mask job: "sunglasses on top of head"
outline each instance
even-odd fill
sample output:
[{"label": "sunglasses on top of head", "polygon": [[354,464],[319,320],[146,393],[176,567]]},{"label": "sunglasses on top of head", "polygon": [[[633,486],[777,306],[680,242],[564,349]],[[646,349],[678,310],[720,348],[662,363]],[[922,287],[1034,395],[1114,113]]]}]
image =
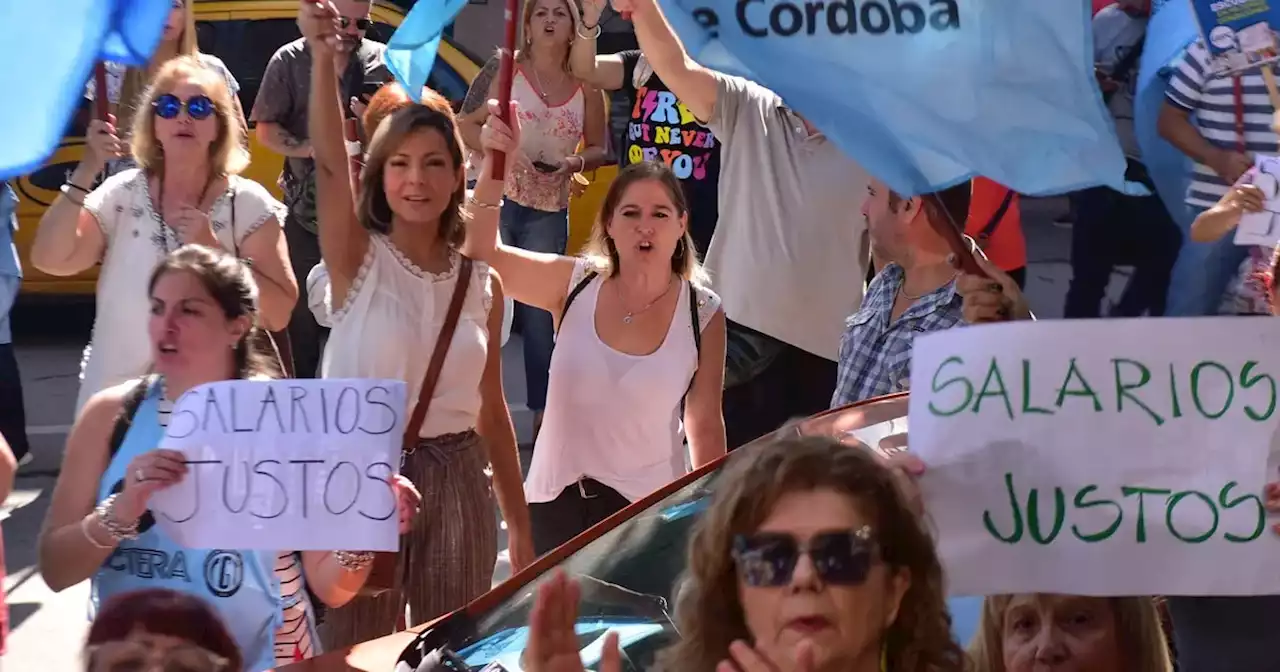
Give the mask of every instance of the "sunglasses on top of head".
[{"label": "sunglasses on top of head", "polygon": [[213,102],[208,96],[202,95],[193,96],[185,101],[173,94],[164,94],[157,97],[153,105],[155,114],[162,119],[175,119],[181,112],[185,108],[189,116],[194,120],[202,120],[207,118],[215,112],[215,107]]},{"label": "sunglasses on top of head", "polygon": [[732,554],[743,582],[752,587],[781,587],[790,583],[801,555],[808,555],[818,577],[826,584],[852,586],[861,585],[866,579],[876,556],[876,547],[870,526],[864,526],[856,530],[817,534],[805,543],[786,533],[762,533],[735,536]]},{"label": "sunglasses on top of head", "polygon": [[364,31],[368,29],[372,23],[371,19],[365,18],[354,19],[347,17],[339,17],[338,22],[339,27],[343,29],[349,28],[353,25],[359,30]]}]

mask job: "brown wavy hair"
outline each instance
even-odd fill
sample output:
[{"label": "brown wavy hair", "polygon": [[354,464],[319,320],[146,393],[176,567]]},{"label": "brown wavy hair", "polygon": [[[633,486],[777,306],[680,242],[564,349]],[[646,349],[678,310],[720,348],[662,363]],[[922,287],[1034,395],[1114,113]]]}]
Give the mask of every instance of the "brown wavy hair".
[{"label": "brown wavy hair", "polygon": [[[224,670],[243,670],[242,656],[236,643],[217,613],[198,597],[167,589],[142,589],[116,595],[106,601],[90,626],[85,645],[87,652],[98,646],[111,642],[124,641],[140,629],[149,634],[172,637],[201,647],[227,661]],[[89,653],[86,669],[93,669],[93,655]]]},{"label": "brown wavy hair", "polygon": [[[582,255],[590,259],[602,275],[612,278],[619,272],[620,260],[614,241],[607,231],[621,199],[632,185],[645,181],[654,181],[662,186],[670,199],[677,215],[688,217],[690,213],[682,186],[679,180],[665,164],[655,161],[646,161],[625,166],[611,183],[602,204]],[[687,225],[685,231],[674,252],[671,261],[671,270],[681,278],[703,287],[709,286],[709,279],[699,260],[699,254]]]},{"label": "brown wavy hair", "polygon": [[880,556],[891,571],[907,569],[911,581],[901,603],[897,618],[883,636],[887,668],[896,672],[963,672],[966,663],[963,651],[952,638],[950,617],[946,606],[943,573],[931,538],[895,483],[893,474],[868,450],[848,446],[828,437],[802,437],[784,428],[773,438],[747,446],[733,454],[718,481],[710,508],[696,524],[689,548],[689,560],[676,603],[675,620],[682,639],[662,654],[661,667],[665,672],[706,672],[728,657],[729,644],[736,639],[752,641],[739,599],[736,569],[731,553],[734,535],[756,531],[783,495],[827,488],[852,498],[868,516],[876,533]]},{"label": "brown wavy hair", "polygon": [[[1172,668],[1167,641],[1155,600],[1150,597],[1113,597],[1109,598],[1091,598],[1106,600],[1115,618],[1116,640],[1121,647],[1126,671],[1134,672],[1171,672]],[[972,672],[1007,672],[1003,660],[1003,646],[1002,625],[1006,611],[1015,595],[988,596],[984,601],[977,633],[968,651],[973,664]]]},{"label": "brown wavy hair", "polygon": [[358,220],[366,229],[388,235],[392,227],[392,212],[383,187],[383,179],[387,163],[402,143],[413,133],[423,130],[434,130],[443,137],[457,175],[456,186],[448,204],[440,216],[438,236],[454,249],[461,247],[465,238],[465,229],[461,207],[465,198],[463,142],[458,130],[456,116],[447,103],[440,105],[428,97],[424,97],[424,104],[408,104],[398,109],[379,123],[372,133],[360,178],[360,187],[356,209]]}]

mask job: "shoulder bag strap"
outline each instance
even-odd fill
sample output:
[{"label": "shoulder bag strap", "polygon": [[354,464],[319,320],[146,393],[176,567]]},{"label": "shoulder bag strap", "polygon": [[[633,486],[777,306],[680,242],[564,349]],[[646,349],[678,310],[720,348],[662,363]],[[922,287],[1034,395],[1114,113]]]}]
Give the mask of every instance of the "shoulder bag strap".
[{"label": "shoulder bag strap", "polygon": [[697,290],[693,283],[689,281],[688,290],[691,322],[693,330],[693,339],[695,347],[695,355],[696,357],[693,375],[681,401],[681,406],[683,407],[685,399],[692,388],[696,374],[700,364],[701,346],[701,327],[698,302]]},{"label": "shoulder bag strap", "polygon": [[416,444],[444,363],[452,338],[457,326],[470,282],[473,261],[464,255],[461,260],[456,283],[446,316],[434,346],[430,362],[413,411],[405,427],[404,444],[407,449]]},{"label": "shoulder bag strap", "polygon": [[146,396],[151,385],[155,378],[152,374],[143,377],[125,396],[109,437],[109,459],[113,457],[118,453],[131,426],[133,419]]},{"label": "shoulder bag strap", "polygon": [[1011,204],[1015,194],[1012,189],[1007,189],[1006,194],[998,208],[984,227],[978,234],[977,239],[980,248],[985,248],[990,238],[1003,220]]}]

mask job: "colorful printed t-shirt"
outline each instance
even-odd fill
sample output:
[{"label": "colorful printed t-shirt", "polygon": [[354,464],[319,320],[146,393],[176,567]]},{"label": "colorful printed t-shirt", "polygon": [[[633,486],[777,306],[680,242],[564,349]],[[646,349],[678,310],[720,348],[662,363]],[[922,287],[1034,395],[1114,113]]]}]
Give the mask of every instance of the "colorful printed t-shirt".
[{"label": "colorful printed t-shirt", "polygon": [[625,73],[622,90],[632,99],[631,113],[621,144],[620,167],[643,161],[658,160],[670,167],[683,184],[690,211],[690,230],[700,255],[706,255],[718,218],[718,180],[720,172],[720,143],[713,132],[696,118],[674,95],[641,57],[640,50],[620,51]]}]

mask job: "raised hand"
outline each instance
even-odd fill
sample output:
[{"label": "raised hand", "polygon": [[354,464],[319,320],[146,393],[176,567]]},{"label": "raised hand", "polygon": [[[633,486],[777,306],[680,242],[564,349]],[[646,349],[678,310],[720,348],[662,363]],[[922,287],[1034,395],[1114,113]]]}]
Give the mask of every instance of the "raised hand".
[{"label": "raised hand", "polygon": [[189,471],[182,452],[164,449],[156,449],[137,456],[127,465],[124,480],[124,489],[114,505],[114,513],[122,523],[131,523],[140,519],[147,509],[150,496],[156,492],[181,482]]},{"label": "raised hand", "polygon": [[124,156],[125,146],[118,136],[115,126],[116,118],[113,114],[108,116],[106,120],[95,119],[89,122],[86,133],[86,143],[88,151],[85,156],[85,161],[100,170],[108,161]]},{"label": "raised hand", "polygon": [[[570,580],[563,571],[558,571],[550,580],[539,586],[530,618],[529,639],[521,661],[521,667],[527,672],[586,672],[581,660],[575,627],[579,609],[580,592],[576,582]],[[617,634],[610,633],[606,636],[599,672],[621,672],[621,661]]]}]

